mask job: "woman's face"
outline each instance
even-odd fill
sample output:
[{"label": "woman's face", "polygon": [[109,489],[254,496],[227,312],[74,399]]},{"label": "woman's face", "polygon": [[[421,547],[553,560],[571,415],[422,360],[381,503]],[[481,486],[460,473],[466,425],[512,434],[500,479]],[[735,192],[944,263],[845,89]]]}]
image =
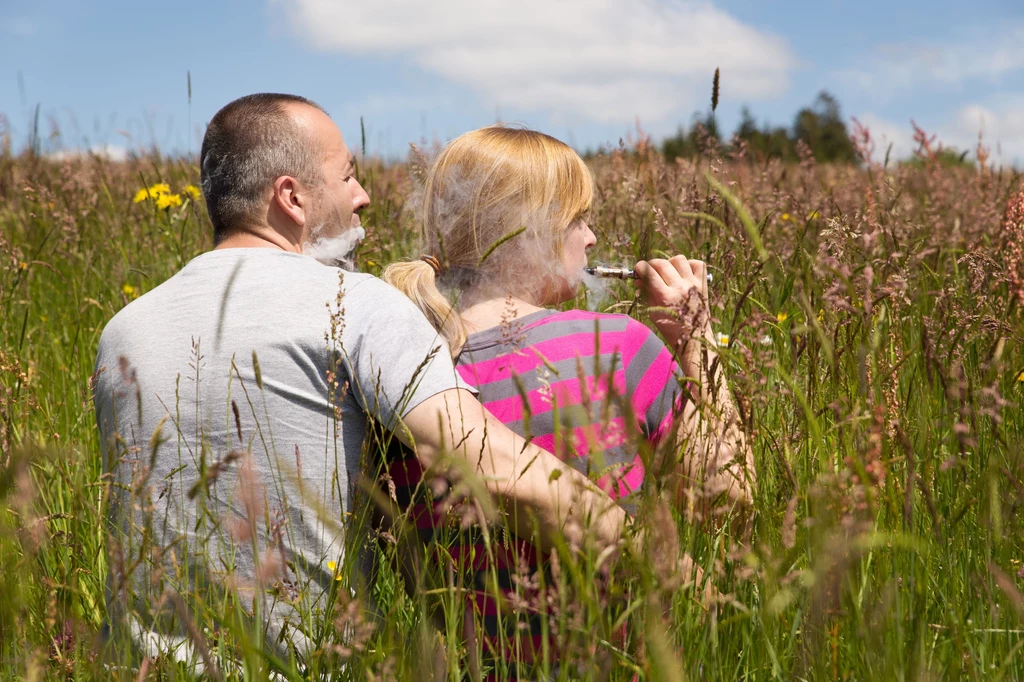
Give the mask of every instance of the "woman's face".
[{"label": "woman's face", "polygon": [[596,236],[582,218],[570,225],[566,232],[563,248],[563,258],[564,272],[567,277],[578,283],[584,269],[588,263],[587,251],[596,245]]},{"label": "woman's face", "polygon": [[582,218],[569,225],[564,236],[562,254],[561,271],[555,273],[545,291],[543,305],[554,305],[575,298],[583,272],[588,263],[587,251],[596,244],[596,236]]}]

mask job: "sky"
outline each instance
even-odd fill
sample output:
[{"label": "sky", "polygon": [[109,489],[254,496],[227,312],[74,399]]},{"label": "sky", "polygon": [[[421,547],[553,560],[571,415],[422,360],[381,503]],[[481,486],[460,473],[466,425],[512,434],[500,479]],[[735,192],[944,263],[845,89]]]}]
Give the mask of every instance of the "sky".
[{"label": "sky", "polygon": [[866,124],[877,142],[876,156],[905,157],[914,151],[912,121],[950,147],[974,150],[980,133],[999,163],[1024,166],[1024,3],[1019,0],[860,0],[854,3],[835,0],[430,0],[183,0],[154,6],[125,0],[0,0],[0,112],[16,145],[28,141],[37,109],[44,150],[54,154],[100,149],[114,157],[155,146],[167,153],[197,153],[205,123],[226,103],[249,92],[272,91],[300,94],[319,102],[332,115],[352,148],[360,152],[363,120],[367,153],[394,159],[406,155],[409,143],[443,141],[498,120],[520,123],[547,132],[585,151],[636,139],[638,129],[658,141],[709,108],[712,73],[721,68],[720,126],[732,132],[746,106],[759,122],[785,126],[824,89],[838,98],[844,117]]}]

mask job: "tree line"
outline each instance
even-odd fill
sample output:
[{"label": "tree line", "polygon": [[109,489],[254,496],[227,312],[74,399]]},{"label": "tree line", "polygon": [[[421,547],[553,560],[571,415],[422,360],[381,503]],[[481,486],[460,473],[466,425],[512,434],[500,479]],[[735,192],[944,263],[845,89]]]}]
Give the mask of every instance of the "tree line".
[{"label": "tree line", "polygon": [[715,113],[717,98],[713,96],[711,109],[703,116],[697,115],[689,128],[680,126],[676,134],[662,141],[662,152],[667,159],[697,157],[714,150],[738,152],[742,149],[746,155],[756,158],[776,158],[786,161],[799,161],[804,155],[812,155],[818,162],[855,163],[859,160],[836,97],[825,91],[821,91],[812,105],[799,110],[791,126],[758,125],[748,107],[743,108],[739,124],[729,141],[724,143]]}]

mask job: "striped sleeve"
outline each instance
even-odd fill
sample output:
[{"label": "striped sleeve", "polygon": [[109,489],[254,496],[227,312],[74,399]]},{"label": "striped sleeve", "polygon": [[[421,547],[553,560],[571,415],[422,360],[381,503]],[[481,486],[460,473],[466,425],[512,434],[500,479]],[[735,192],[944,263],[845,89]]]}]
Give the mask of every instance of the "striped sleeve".
[{"label": "striped sleeve", "polygon": [[624,353],[626,386],[634,412],[647,439],[652,442],[657,442],[671,425],[683,404],[683,375],[671,352],[654,332],[641,323],[630,319],[626,336],[628,351]]}]

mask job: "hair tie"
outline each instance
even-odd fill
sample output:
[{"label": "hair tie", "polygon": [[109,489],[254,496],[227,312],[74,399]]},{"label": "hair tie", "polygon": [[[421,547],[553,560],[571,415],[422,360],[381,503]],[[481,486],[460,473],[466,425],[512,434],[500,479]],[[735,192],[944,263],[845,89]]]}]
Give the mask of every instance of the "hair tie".
[{"label": "hair tie", "polygon": [[436,277],[441,277],[444,275],[445,269],[437,258],[431,255],[424,255],[420,255],[420,259],[430,265],[434,271]]}]

